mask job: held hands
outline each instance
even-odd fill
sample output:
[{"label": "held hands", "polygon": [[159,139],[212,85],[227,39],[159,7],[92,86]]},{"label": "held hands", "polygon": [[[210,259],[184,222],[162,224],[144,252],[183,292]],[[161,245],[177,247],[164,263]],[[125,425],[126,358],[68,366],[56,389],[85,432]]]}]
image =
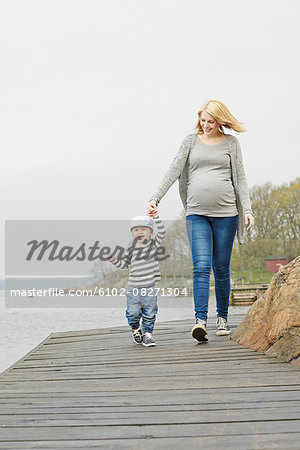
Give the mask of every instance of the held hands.
[{"label": "held hands", "polygon": [[156,201],[154,200],[152,200],[148,205],[146,209],[146,211],[149,216],[153,218],[154,217],[157,215],[157,208]]},{"label": "held hands", "polygon": [[[253,214],[245,214],[245,225],[248,225],[247,230],[248,232],[254,225],[255,221],[253,216],[251,215]],[[249,226],[248,224],[249,222]]]}]

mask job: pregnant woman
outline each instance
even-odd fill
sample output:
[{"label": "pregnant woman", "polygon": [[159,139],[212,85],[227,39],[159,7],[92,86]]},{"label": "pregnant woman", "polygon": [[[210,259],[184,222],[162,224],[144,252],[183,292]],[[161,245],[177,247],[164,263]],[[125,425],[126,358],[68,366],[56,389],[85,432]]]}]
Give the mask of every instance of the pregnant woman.
[{"label": "pregnant woman", "polygon": [[192,336],[199,341],[207,341],[207,320],[209,293],[209,282],[211,267],[214,273],[217,310],[217,336],[227,335],[231,332],[227,321],[230,291],[230,262],[233,243],[236,232],[239,244],[244,243],[245,223],[248,231],[253,227],[254,221],[244,169],[239,141],[236,136],[224,132],[224,127],[239,132],[246,131],[220,100],[210,99],[203,104],[198,114],[198,120],[195,133],[190,134],[184,138],[178,152],[156,191],[151,198],[146,210],[149,215],[156,215],[159,202],[176,180],[179,179],[179,189],[180,195],[186,215],[186,228],[192,255],[193,265],[193,290],[195,317],[196,323],[192,330]]}]

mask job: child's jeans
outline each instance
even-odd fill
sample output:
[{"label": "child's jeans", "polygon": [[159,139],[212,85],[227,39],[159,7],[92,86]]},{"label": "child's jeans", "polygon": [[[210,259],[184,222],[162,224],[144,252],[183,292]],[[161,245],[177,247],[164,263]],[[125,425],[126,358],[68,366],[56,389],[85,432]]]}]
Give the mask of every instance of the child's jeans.
[{"label": "child's jeans", "polygon": [[142,288],[127,286],[126,292],[127,300],[127,304],[126,315],[129,325],[134,329],[138,329],[140,325],[140,320],[142,317],[142,333],[148,332],[152,333],[153,331],[156,318],[156,314],[158,310],[157,301],[157,297],[155,294],[155,285],[151,286]]}]

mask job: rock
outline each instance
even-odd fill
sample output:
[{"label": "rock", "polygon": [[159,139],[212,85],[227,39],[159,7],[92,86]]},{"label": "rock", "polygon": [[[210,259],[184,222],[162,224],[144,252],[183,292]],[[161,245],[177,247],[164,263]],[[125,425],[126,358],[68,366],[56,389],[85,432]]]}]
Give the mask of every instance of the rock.
[{"label": "rock", "polygon": [[283,267],[273,277],[269,287],[263,296],[254,303],[233,335],[232,339],[239,343],[256,351],[265,353],[270,356],[278,358],[282,361],[291,362],[296,365],[300,365],[300,256],[299,256]]}]

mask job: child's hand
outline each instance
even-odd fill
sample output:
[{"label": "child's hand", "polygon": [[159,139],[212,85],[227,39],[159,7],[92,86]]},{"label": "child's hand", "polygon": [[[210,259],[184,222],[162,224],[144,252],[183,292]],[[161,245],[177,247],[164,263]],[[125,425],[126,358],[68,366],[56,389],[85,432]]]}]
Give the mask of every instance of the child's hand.
[{"label": "child's hand", "polygon": [[110,252],[109,256],[108,254],[106,258],[110,261],[114,258],[112,254]]},{"label": "child's hand", "polygon": [[152,218],[158,217],[158,213],[154,211],[153,212],[146,214]]},{"label": "child's hand", "polygon": [[154,200],[152,200],[148,205],[146,209],[147,214],[151,217],[153,217],[157,215],[157,208],[156,201]]}]

